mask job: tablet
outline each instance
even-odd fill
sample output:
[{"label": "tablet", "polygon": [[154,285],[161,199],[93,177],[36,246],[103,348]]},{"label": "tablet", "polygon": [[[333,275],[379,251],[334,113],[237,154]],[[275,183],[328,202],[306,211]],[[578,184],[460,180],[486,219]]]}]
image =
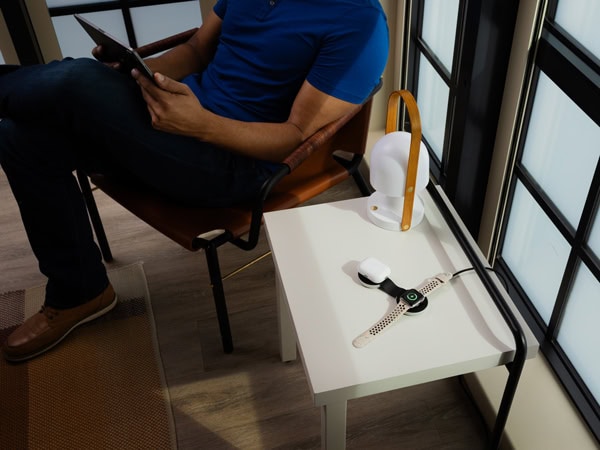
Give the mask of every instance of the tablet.
[{"label": "tablet", "polygon": [[94,41],[98,45],[102,45],[104,54],[108,61],[120,62],[122,68],[129,72],[134,67],[154,82],[153,73],[136,51],[120,41],[78,14],[75,14],[74,17],[81,25]]}]

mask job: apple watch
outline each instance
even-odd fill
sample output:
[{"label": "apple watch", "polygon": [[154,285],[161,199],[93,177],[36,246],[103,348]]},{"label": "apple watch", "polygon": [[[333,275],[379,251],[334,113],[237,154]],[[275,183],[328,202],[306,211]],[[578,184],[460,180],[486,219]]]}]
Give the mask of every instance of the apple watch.
[{"label": "apple watch", "polygon": [[448,273],[441,273],[433,277],[424,280],[420,285],[413,289],[403,290],[403,293],[397,298],[398,302],[396,307],[389,313],[374,325],[352,341],[354,347],[361,348],[365,346],[395,323],[399,318],[413,308],[418,308],[423,302],[427,301],[426,296],[446,284],[452,278],[452,274]]}]

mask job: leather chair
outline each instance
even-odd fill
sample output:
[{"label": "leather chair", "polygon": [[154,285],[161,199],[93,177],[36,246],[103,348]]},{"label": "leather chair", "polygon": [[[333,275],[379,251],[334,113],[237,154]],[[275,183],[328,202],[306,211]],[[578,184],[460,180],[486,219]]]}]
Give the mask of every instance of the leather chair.
[{"label": "leather chair", "polygon": [[[112,255],[95,202],[89,180],[106,194],[142,220],[190,251],[205,250],[224,352],[229,354],[233,349],[233,345],[217,250],[222,245],[229,242],[244,250],[251,250],[258,244],[263,212],[295,207],[352,176],[363,194],[367,195],[371,192],[358,170],[365,150],[372,102],[372,96],[362,105],[358,106],[349,114],[323,127],[304,142],[283,161],[283,167],[272,175],[263,185],[260,194],[254,201],[226,208],[191,207],[173,203],[141,186],[101,174],[88,174],[78,170],[77,175],[97,239],[105,261],[112,261]],[[172,47],[188,39],[195,30],[194,29],[137,49],[141,56],[145,57]],[[342,151],[346,156],[340,156],[338,151]]]}]

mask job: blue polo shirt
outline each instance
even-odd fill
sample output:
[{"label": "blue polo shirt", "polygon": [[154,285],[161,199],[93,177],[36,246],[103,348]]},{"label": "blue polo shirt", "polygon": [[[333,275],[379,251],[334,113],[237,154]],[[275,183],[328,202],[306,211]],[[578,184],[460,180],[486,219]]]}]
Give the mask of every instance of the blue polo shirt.
[{"label": "blue polo shirt", "polygon": [[192,89],[204,107],[219,115],[245,121],[284,122],[288,118],[294,99],[304,80],[328,95],[356,104],[362,103],[379,81],[387,60],[389,45],[388,30],[385,15],[378,0],[219,0],[213,10],[222,20],[222,30],[217,50],[212,61],[203,73],[190,76],[184,80]]}]

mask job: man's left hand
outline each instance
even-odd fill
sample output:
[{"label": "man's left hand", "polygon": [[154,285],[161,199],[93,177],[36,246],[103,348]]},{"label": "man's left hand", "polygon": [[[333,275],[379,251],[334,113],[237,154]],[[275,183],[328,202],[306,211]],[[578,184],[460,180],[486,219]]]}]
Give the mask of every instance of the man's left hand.
[{"label": "man's left hand", "polygon": [[197,135],[196,129],[201,122],[197,118],[205,111],[197,98],[188,86],[156,72],[154,74],[154,83],[143,75],[138,70],[133,69],[131,74],[136,80],[139,86],[151,117],[153,128],[170,133],[191,136]]}]

